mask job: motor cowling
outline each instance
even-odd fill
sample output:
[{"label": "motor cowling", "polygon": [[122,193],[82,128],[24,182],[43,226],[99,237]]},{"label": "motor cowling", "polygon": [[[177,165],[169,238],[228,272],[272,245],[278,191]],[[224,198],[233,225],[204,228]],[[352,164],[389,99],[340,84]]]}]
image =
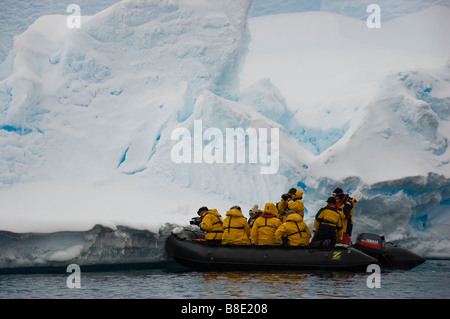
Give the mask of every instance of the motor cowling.
[{"label": "motor cowling", "polygon": [[378,256],[385,253],[385,237],[380,235],[369,233],[362,233],[358,235],[354,247],[359,250],[372,256]]}]

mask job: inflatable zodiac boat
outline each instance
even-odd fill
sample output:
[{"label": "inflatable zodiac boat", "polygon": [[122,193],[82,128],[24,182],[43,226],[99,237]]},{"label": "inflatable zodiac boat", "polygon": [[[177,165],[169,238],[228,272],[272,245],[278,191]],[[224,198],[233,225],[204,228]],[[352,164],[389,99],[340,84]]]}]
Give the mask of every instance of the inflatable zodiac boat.
[{"label": "inflatable zodiac boat", "polygon": [[352,246],[345,245],[341,246],[338,245],[331,249],[312,249],[308,247],[268,246],[233,246],[221,245],[213,246],[207,245],[204,239],[204,235],[201,231],[185,229],[181,230],[177,229],[167,238],[165,246],[167,253],[179,264],[185,267],[198,270],[304,270],[308,269],[337,270],[366,270],[369,264],[378,264],[392,268],[410,269],[424,262],[423,258],[394,245],[386,245],[382,236],[367,233],[359,235],[356,244]]}]

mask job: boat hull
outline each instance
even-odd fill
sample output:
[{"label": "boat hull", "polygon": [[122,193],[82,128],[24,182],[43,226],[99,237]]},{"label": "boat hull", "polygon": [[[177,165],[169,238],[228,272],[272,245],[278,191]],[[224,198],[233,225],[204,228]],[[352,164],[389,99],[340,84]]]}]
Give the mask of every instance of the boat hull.
[{"label": "boat hull", "polygon": [[350,247],[346,248],[340,247],[333,249],[327,249],[319,250],[306,247],[255,246],[208,246],[203,242],[189,236],[172,234],[166,241],[166,249],[169,255],[179,264],[186,267],[198,270],[292,270],[309,269],[342,270],[366,270],[368,265],[378,263],[376,259],[365,254],[360,251]]}]

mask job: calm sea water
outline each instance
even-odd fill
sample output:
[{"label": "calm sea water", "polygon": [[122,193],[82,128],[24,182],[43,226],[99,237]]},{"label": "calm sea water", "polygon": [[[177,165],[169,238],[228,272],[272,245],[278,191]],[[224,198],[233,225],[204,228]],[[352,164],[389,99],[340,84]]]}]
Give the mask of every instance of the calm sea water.
[{"label": "calm sea water", "polygon": [[450,298],[450,260],[427,260],[425,263],[410,271],[390,270],[382,270],[380,276],[380,288],[368,288],[367,280],[371,273],[361,272],[328,272],[322,271],[292,272],[197,272],[175,267],[163,269],[139,270],[81,273],[80,280],[80,288],[68,288],[67,279],[70,274],[16,274],[0,275],[0,298],[36,298],[43,299],[66,298],[75,299],[98,298],[109,299],[113,298],[204,299],[212,299],[249,298],[253,299],[294,298],[376,298],[397,299]]}]

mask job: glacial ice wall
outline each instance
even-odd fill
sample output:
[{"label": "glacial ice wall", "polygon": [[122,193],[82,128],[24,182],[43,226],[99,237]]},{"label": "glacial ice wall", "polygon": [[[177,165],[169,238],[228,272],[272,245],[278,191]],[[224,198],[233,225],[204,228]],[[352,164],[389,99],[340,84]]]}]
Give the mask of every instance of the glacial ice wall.
[{"label": "glacial ice wall", "polygon": [[[128,175],[144,170],[167,122],[175,115],[180,123],[190,116],[197,96],[205,89],[229,98],[236,96],[239,85],[236,77],[244,57],[249,35],[246,29],[246,16],[250,2],[236,3],[232,1],[217,5],[206,2],[193,2],[189,5],[168,1],[133,2],[125,0],[91,17],[83,17],[81,29],[67,29],[65,16],[46,16],[39,19],[23,34],[16,38],[14,53],[14,73],[1,82],[0,132],[10,151],[2,152],[2,185],[28,180],[45,166],[52,166],[51,170],[70,172],[71,162],[82,154],[87,168],[118,168]],[[95,149],[104,149],[98,156],[90,156],[96,153]]]},{"label": "glacial ice wall", "polygon": [[164,242],[173,227],[168,225],[157,233],[124,227],[120,227],[113,229],[96,224],[91,230],[72,232],[65,231],[50,233],[16,233],[0,231],[0,246],[2,253],[0,257],[0,272],[12,272],[18,268],[38,271],[44,269],[50,270],[64,268],[71,264],[76,264],[82,267],[90,266],[130,264],[157,264],[168,259],[164,247]]}]

